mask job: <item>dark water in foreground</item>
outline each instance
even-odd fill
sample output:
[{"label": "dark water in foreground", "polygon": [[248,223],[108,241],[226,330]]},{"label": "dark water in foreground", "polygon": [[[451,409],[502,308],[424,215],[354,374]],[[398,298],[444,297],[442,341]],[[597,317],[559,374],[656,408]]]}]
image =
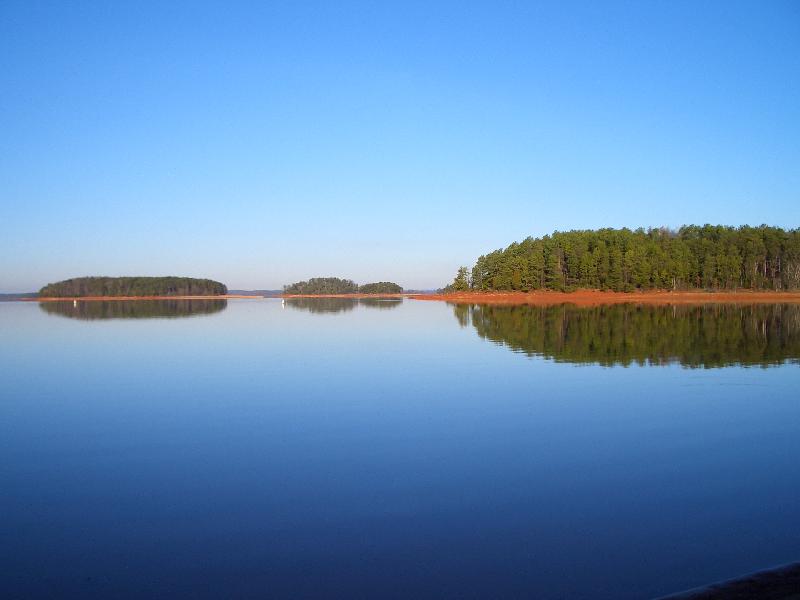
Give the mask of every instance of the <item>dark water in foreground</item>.
[{"label": "dark water in foreground", "polygon": [[231,301],[210,303],[0,304],[0,598],[270,597],[275,598],[648,598],[800,558],[800,306],[622,307],[455,307],[435,302]]}]

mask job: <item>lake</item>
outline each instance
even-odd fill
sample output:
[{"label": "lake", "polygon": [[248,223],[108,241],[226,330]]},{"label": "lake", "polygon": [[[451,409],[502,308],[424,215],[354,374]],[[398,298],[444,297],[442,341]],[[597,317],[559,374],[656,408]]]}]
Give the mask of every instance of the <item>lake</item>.
[{"label": "lake", "polygon": [[156,302],[0,303],[0,562],[0,597],[31,598],[648,598],[800,559],[800,305],[484,307],[408,300],[266,299]]}]

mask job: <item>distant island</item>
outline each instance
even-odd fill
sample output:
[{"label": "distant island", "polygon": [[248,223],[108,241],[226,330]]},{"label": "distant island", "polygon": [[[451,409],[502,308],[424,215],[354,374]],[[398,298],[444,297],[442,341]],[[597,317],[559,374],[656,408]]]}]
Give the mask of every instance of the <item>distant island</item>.
[{"label": "distant island", "polygon": [[86,277],[74,278],[46,285],[39,292],[39,298],[107,297],[161,297],[184,296],[218,296],[227,294],[227,287],[222,283],[208,279],[169,276],[167,277]]},{"label": "distant island", "polygon": [[359,293],[366,294],[399,294],[403,292],[403,288],[398,284],[391,282],[378,282],[374,283],[368,283],[359,286]]},{"label": "distant island", "polygon": [[788,230],[764,225],[756,227],[699,226],[689,225],[675,231],[667,229],[607,229],[558,232],[539,238],[530,237],[479,257],[473,268],[460,267],[453,281],[440,291],[446,294],[473,292],[528,292],[540,290],[567,292],[583,289],[622,292],[655,290],[696,291],[700,290],[723,291],[756,290],[784,291],[800,289],[800,229]]},{"label": "distant island", "polygon": [[289,295],[342,295],[363,294],[367,295],[374,294],[399,294],[403,292],[403,288],[398,284],[391,282],[384,282],[368,283],[360,286],[351,280],[334,277],[318,277],[284,286],[284,294]]},{"label": "distant island", "polygon": [[344,294],[353,294],[358,293],[358,285],[351,280],[334,277],[318,277],[284,286],[284,293],[291,295],[321,295]]},{"label": "distant island", "polygon": [[29,300],[34,299],[38,297],[38,293],[34,292],[27,292],[23,293],[0,293],[0,302],[16,301],[23,300]]}]

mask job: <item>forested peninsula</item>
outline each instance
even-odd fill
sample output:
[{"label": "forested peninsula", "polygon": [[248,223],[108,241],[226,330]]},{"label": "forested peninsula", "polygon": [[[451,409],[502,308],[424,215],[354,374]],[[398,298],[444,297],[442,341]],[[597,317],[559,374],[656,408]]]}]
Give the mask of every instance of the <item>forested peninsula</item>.
[{"label": "forested peninsula", "polygon": [[289,295],[334,295],[357,294],[399,294],[403,292],[403,288],[398,284],[391,282],[380,282],[364,284],[360,286],[351,280],[334,277],[318,277],[284,286],[284,294]]},{"label": "forested peninsula", "polygon": [[202,279],[168,276],[170,277],[83,277],[70,279],[46,285],[39,292],[39,298],[105,297],[122,297],[209,296],[226,295],[227,287],[222,283],[208,279]]},{"label": "forested peninsula", "polygon": [[699,226],[689,225],[676,231],[668,229],[607,229],[558,232],[539,238],[530,237],[479,257],[473,268],[461,267],[452,283],[443,289],[444,293],[472,291],[514,291],[595,289],[622,292],[638,290],[800,290],[800,229],[787,230],[764,225],[756,227]]}]

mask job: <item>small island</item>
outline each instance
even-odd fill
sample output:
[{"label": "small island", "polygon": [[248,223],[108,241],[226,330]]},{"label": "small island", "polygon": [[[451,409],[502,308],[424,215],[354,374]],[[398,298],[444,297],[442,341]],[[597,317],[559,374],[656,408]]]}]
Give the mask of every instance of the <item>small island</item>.
[{"label": "small island", "polygon": [[403,293],[403,288],[399,285],[393,282],[388,282],[385,281],[381,282],[369,283],[359,286],[359,293],[372,295],[373,294],[399,294]]},{"label": "small island", "polygon": [[284,285],[284,294],[289,295],[330,295],[353,294],[358,293],[358,285],[351,280],[334,277],[316,277],[305,281],[301,281],[288,285]]},{"label": "small island", "polygon": [[381,295],[398,295],[403,293],[403,288],[398,284],[386,281],[358,285],[352,280],[335,277],[318,277],[284,286],[284,295],[291,296],[302,296]]},{"label": "small island", "polygon": [[82,277],[69,279],[44,286],[39,293],[39,299],[98,297],[103,298],[124,297],[141,298],[222,296],[227,294],[227,286],[214,280],[183,277],[168,276],[166,277]]}]

